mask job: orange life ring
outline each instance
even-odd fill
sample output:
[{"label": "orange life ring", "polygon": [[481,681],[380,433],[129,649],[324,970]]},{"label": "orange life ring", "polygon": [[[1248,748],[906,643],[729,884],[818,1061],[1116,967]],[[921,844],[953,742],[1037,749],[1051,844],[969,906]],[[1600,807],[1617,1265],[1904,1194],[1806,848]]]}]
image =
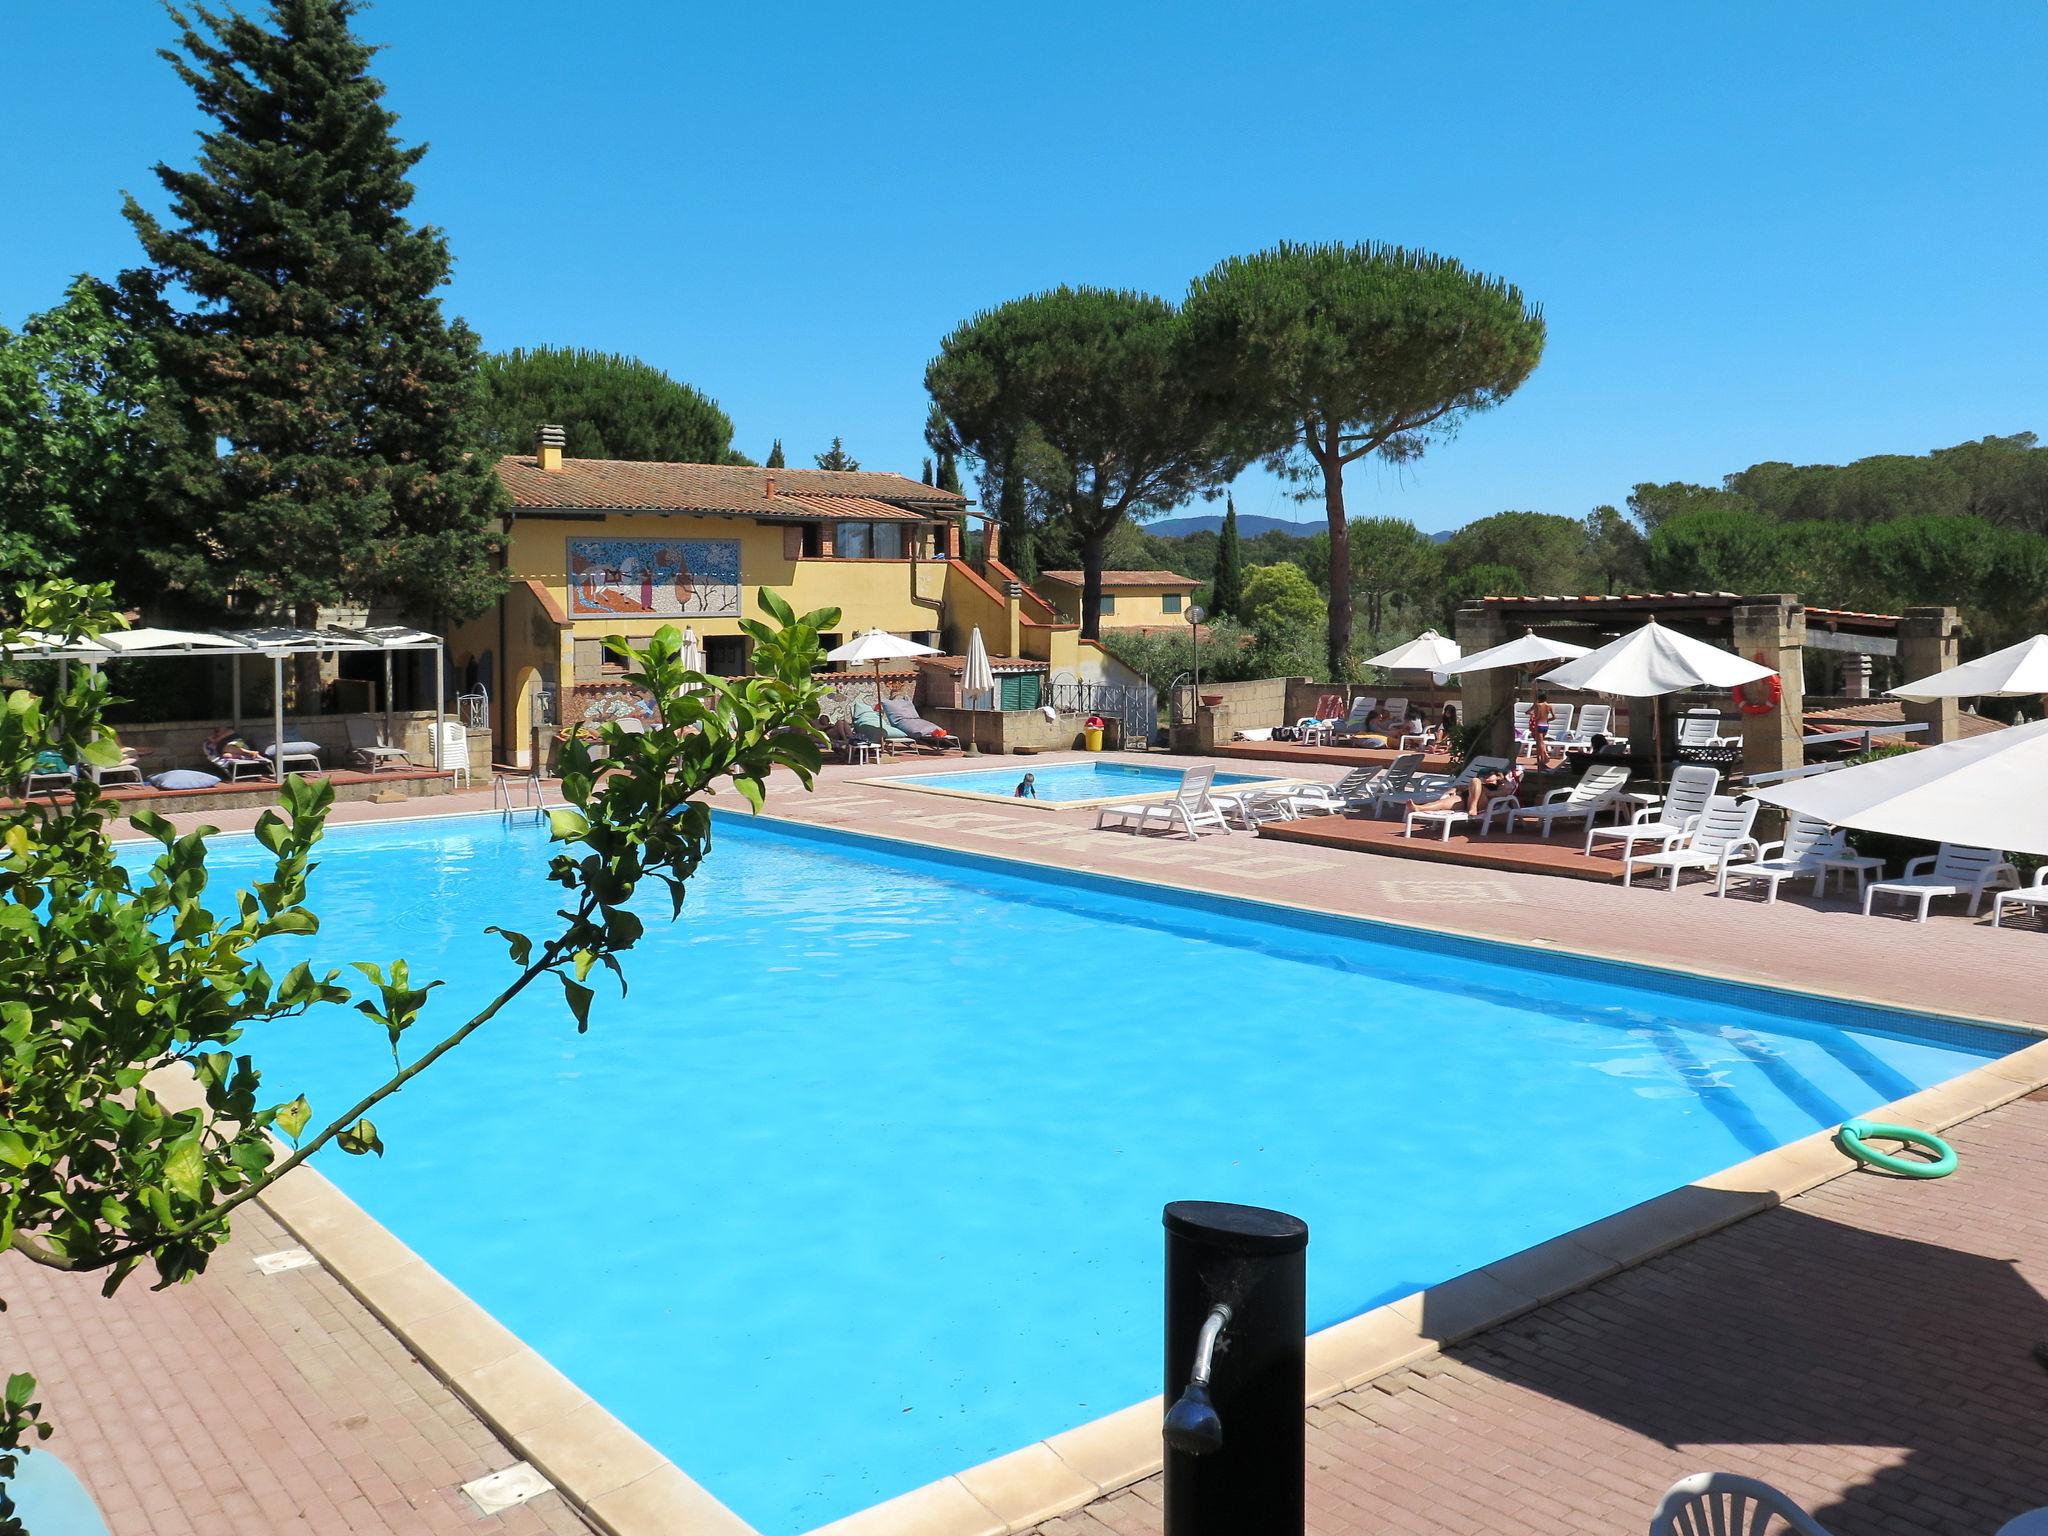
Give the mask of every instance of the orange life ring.
[{"label": "orange life ring", "polygon": [[[1738,686],[1731,691],[1734,702],[1743,714],[1751,716],[1760,716],[1772,713],[1778,706],[1782,697],[1783,687],[1781,677],[1775,671],[1759,685],[1766,689],[1769,698],[1761,701],[1753,699],[1748,694],[1748,685]],[[1758,665],[1764,665],[1763,655],[1759,651],[1753,658]]]}]

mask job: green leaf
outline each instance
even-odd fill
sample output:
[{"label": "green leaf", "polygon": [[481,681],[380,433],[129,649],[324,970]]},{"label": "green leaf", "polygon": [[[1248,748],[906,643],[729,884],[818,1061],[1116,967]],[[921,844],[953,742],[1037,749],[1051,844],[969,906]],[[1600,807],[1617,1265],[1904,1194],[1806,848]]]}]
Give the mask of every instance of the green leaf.
[{"label": "green leaf", "polygon": [[581,812],[571,807],[552,808],[548,813],[552,837],[558,841],[574,841],[582,839],[589,830],[589,819]]},{"label": "green leaf", "polygon": [[506,940],[512,962],[522,968],[529,964],[533,947],[532,940],[525,934],[495,926],[486,927],[485,932],[498,934]]},{"label": "green leaf", "polygon": [[306,1097],[302,1094],[276,1109],[274,1122],[295,1144],[311,1118],[311,1107]]},{"label": "green leaf", "polygon": [[579,1033],[587,1031],[589,1008],[594,995],[592,989],[564,975],[561,980],[567,1002],[576,1020]]},{"label": "green leaf", "polygon": [[20,1134],[11,1128],[0,1128],[0,1162],[16,1168],[26,1168],[30,1160],[30,1153],[26,1143]]},{"label": "green leaf", "polygon": [[352,1127],[337,1132],[335,1142],[343,1151],[353,1155],[375,1154],[379,1157],[383,1156],[384,1146],[373,1123],[366,1118],[362,1118]]},{"label": "green leaf", "polygon": [[203,1155],[196,1134],[173,1143],[164,1160],[163,1175],[168,1187],[188,1200],[198,1201],[202,1194],[204,1167]]}]

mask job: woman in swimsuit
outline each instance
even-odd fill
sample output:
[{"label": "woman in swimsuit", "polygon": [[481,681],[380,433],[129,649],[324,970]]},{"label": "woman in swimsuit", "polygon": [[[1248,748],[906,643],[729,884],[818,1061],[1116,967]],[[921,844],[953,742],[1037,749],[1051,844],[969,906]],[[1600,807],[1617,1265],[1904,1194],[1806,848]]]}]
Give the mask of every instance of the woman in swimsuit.
[{"label": "woman in swimsuit", "polygon": [[1539,772],[1546,770],[1551,766],[1547,738],[1550,727],[1555,718],[1555,708],[1548,702],[1546,693],[1538,690],[1528,717],[1528,724],[1534,748],[1535,766]]}]

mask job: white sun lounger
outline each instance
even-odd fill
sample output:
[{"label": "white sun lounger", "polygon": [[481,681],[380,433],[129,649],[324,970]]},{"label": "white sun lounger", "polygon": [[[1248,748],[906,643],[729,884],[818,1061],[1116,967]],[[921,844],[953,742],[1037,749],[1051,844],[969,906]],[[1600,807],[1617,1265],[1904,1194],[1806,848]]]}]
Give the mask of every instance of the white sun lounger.
[{"label": "white sun lounger", "polygon": [[1991,927],[2001,927],[2005,908],[2008,903],[2021,907],[2029,907],[2048,914],[2048,864],[2036,869],[2036,877],[2032,887],[1998,892],[1993,901]]},{"label": "white sun lounger", "polygon": [[1210,790],[1215,772],[1213,765],[1187,769],[1175,794],[1162,801],[1100,807],[1097,827],[1128,827],[1134,835],[1152,826],[1171,832],[1178,830],[1194,841],[1204,826],[1228,833],[1229,826],[1222,811],[1211,801]]},{"label": "white sun lounger", "polygon": [[390,745],[385,738],[383,728],[376,721],[360,716],[349,716],[345,722],[350,753],[364,769],[373,773],[382,769],[410,767],[409,757],[404,750]]},{"label": "white sun lounger", "polygon": [[1506,773],[1512,765],[1506,758],[1486,756],[1474,757],[1456,777],[1435,774],[1418,776],[1409,787],[1384,792],[1375,796],[1372,802],[1372,808],[1376,816],[1390,807],[1406,808],[1416,802],[1438,798],[1452,789],[1461,789],[1475,778],[1491,773]]},{"label": "white sun lounger", "polygon": [[1700,765],[1684,765],[1673,773],[1668,791],[1660,807],[1645,807],[1627,824],[1602,828],[1589,823],[1583,850],[1590,857],[1598,843],[1620,840],[1624,858],[1631,856],[1636,842],[1655,842],[1668,849],[1684,837],[1718,787],[1720,775],[1718,770]]},{"label": "white sun lounger", "polygon": [[1995,850],[1943,843],[1934,855],[1912,859],[1899,879],[1874,882],[1864,890],[1863,913],[1870,916],[1876,895],[1887,894],[1918,903],[1917,922],[1927,922],[1932,899],[1968,895],[1968,915],[1975,917],[1985,893],[1999,888],[2019,888],[2018,871]]},{"label": "white sun lounger", "polygon": [[1588,769],[1575,786],[1551,791],[1539,805],[1524,808],[1518,800],[1506,814],[1509,829],[1522,822],[1532,822],[1544,837],[1548,838],[1557,822],[1584,818],[1590,826],[1600,813],[1623,803],[1619,798],[1631,778],[1628,769],[1619,765],[1601,765]]},{"label": "white sun lounger", "polygon": [[1625,855],[1623,886],[1630,886],[1636,866],[1669,871],[1668,890],[1675,891],[1685,869],[1714,870],[1717,875],[1717,889],[1723,882],[1725,868],[1745,851],[1755,852],[1757,845],[1751,835],[1758,802],[1716,795],[1709,802],[1681,844],[1649,855]]},{"label": "white sun lounger", "polygon": [[1825,860],[1847,853],[1846,834],[1820,819],[1796,813],[1790,818],[1783,841],[1759,844],[1754,860],[1726,865],[1720,872],[1719,895],[1726,896],[1728,882],[1736,880],[1759,880],[1766,883],[1766,904],[1776,902],[1779,885],[1788,880],[1812,878],[1817,897],[1828,872]]}]

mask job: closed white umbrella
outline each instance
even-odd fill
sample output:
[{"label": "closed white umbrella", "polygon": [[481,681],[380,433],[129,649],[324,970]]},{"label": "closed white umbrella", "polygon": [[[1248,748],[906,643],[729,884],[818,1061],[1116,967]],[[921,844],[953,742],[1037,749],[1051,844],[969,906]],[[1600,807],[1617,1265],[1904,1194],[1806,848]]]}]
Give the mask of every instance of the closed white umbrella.
[{"label": "closed white umbrella", "polygon": [[[962,681],[963,690],[967,696],[970,709],[979,710],[979,697],[985,692],[992,694],[996,686],[994,674],[979,626],[972,628],[966,653]],[[969,746],[978,756],[978,730],[971,730]]]},{"label": "closed white umbrella", "polygon": [[882,711],[882,684],[881,663],[885,660],[940,654],[937,648],[905,639],[877,628],[871,628],[851,641],[826,653],[826,659],[844,664],[871,662],[875,665],[877,692],[876,710],[879,715]]},{"label": "closed white umbrella", "polygon": [[1433,630],[1428,630],[1409,642],[1369,659],[1366,664],[1396,670],[1451,671],[1449,664],[1458,660],[1462,650],[1457,642],[1445,638]]},{"label": "closed white umbrella", "polygon": [[1526,631],[1522,637],[1460,658],[1455,665],[1444,668],[1446,672],[1460,674],[1511,667],[1528,667],[1590,655],[1591,648],[1536,635],[1533,631]]},{"label": "closed white umbrella", "polygon": [[1651,621],[1640,628],[1549,672],[1544,679],[1545,685],[1638,698],[1649,697],[1653,702],[1652,729],[1654,774],[1661,781],[1661,724],[1656,700],[1662,695],[1697,687],[1732,689],[1777,675],[1771,669]]},{"label": "closed white umbrella", "polygon": [[1891,696],[1913,701],[1928,701],[1944,698],[2020,697],[2048,694],[2048,635],[2036,635],[2015,645],[1889,690]]},{"label": "closed white umbrella", "polygon": [[2048,856],[2048,799],[2039,790],[2048,780],[2048,721],[2038,721],[1753,790],[1754,799],[1850,828],[1931,842],[1945,842]]},{"label": "closed white umbrella", "polygon": [[678,660],[683,668],[688,671],[702,673],[705,669],[705,658],[703,649],[695,635],[693,627],[686,627],[683,632]]}]

